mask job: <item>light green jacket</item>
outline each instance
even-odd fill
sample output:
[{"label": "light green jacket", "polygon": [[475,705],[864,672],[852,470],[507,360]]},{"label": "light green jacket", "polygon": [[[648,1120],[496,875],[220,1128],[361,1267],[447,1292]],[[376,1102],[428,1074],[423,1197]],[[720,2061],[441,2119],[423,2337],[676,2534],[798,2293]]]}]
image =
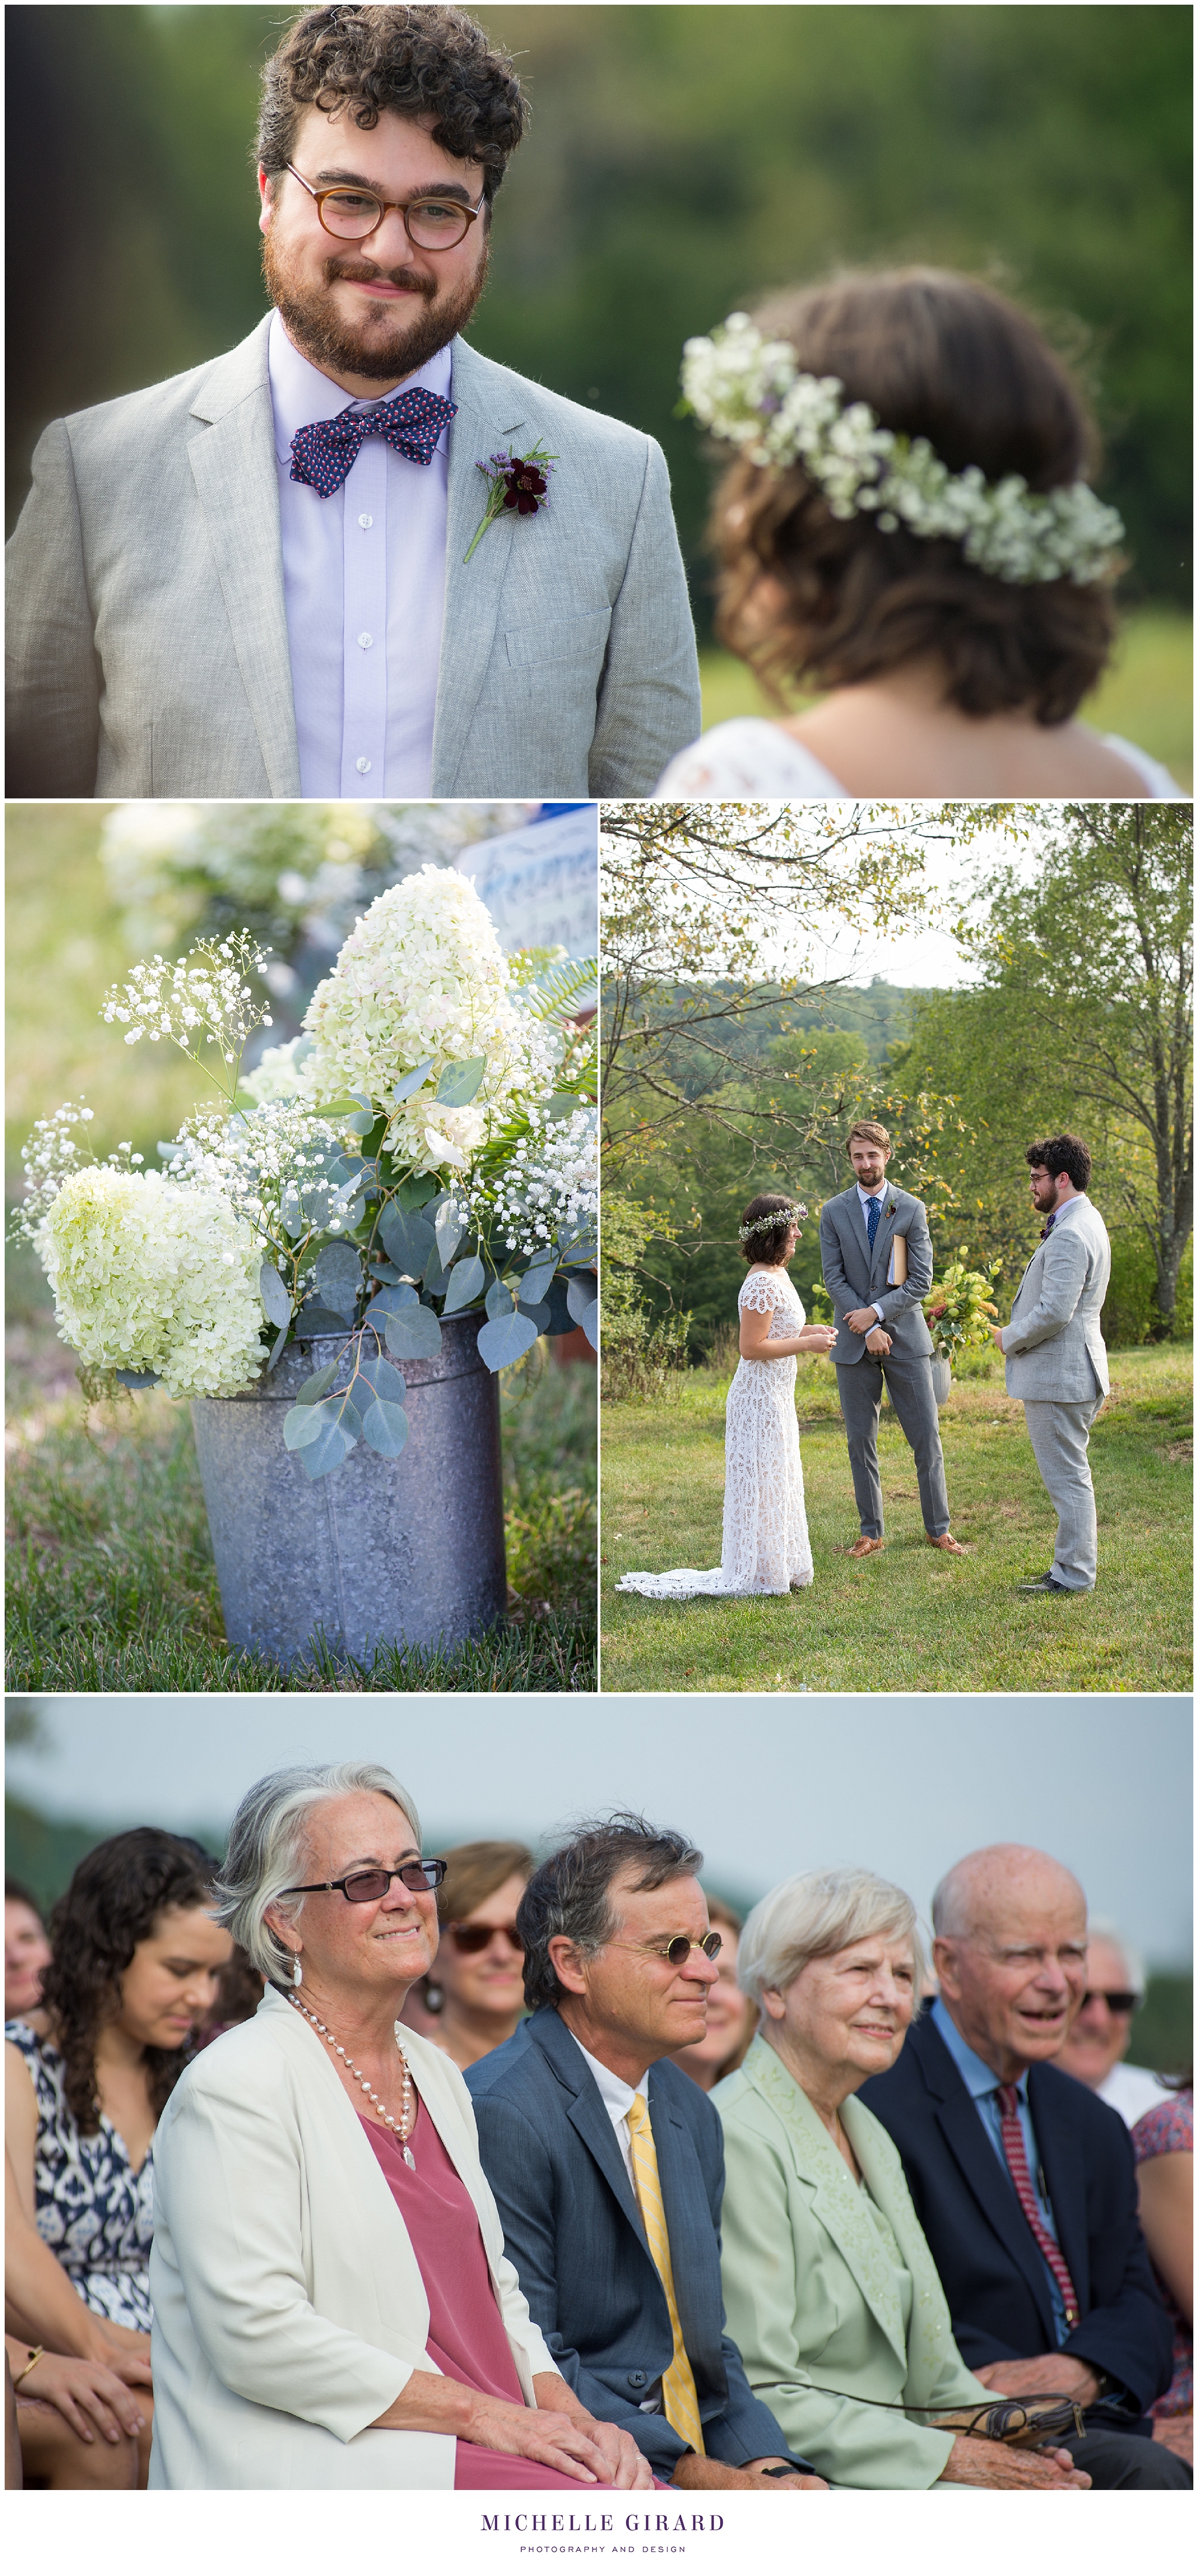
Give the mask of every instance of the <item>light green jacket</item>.
[{"label": "light green jacket", "polygon": [[908,2333],[893,2258],[870,2208],[811,2105],[772,2048],[759,2036],[741,2068],[717,2086],[712,2097],[723,2123],[727,2177],[722,2219],[723,2289],[729,2332],[739,2349],[753,2393],[772,2410],[789,2443],[833,2484],[847,2488],[928,2489],[940,2476],[954,2436],[886,2410],[875,2401],[912,2406],[976,2404],[989,2394],[963,2363],[952,2336],[948,2305],[907,2189],[899,2153],[878,2120],[854,2098],[843,2103],[840,2116],[873,2199],[887,2220],[913,2284]]}]

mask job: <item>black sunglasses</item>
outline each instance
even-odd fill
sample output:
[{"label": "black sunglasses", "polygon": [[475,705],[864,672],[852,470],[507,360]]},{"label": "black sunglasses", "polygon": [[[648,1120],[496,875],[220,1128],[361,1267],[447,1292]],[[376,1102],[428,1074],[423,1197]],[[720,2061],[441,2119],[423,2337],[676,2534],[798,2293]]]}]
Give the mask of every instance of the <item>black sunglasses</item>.
[{"label": "black sunglasses", "polygon": [[380,1900],[387,1894],[392,1880],[397,1879],[411,1892],[424,1893],[434,1891],[443,1882],[448,1865],[445,1859],[421,1860],[393,1870],[385,1870],[380,1867],[359,1870],[341,1880],[285,1889],[279,1894],[340,1891],[350,1903],[362,1904]]},{"label": "black sunglasses", "polygon": [[1135,1991],[1087,1989],[1083,1996],[1080,2009],[1084,2009],[1095,1999],[1103,2000],[1112,2014],[1130,2014],[1137,2008],[1142,1998]]}]

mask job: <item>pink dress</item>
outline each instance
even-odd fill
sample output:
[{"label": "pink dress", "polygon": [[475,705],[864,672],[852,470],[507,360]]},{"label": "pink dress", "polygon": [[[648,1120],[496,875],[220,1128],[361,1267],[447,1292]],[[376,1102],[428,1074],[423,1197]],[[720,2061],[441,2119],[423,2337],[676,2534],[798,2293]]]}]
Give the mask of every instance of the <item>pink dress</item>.
[{"label": "pink dress", "polygon": [[[525,2402],[495,2293],[473,2203],[423,2103],[410,2141],[418,2164],[410,2169],[392,2132],[365,2118],[361,2123],[407,2228],[429,2302],[430,2318],[426,2352],[442,2373],[477,2391],[522,2406]],[[584,2492],[584,2483],[535,2461],[457,2440],[454,2490],[554,2489]]]},{"label": "pink dress", "polygon": [[[1180,2089],[1166,2101],[1153,2106],[1135,2124],[1131,2133],[1136,2166],[1166,2154],[1193,2154],[1193,2091],[1191,2086]],[[1169,2388],[1148,2409],[1154,2420],[1192,2413],[1194,2400],[1193,2369],[1193,2331],[1164,2280],[1154,2271],[1158,2293],[1172,2320],[1174,2330],[1173,2375]]]}]

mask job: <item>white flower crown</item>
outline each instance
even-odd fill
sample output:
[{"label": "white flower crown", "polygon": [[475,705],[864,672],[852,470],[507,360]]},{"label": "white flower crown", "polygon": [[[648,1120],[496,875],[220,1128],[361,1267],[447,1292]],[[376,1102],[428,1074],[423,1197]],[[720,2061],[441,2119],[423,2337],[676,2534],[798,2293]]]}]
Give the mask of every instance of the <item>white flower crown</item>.
[{"label": "white flower crown", "polygon": [[735,313],[711,335],[686,342],[681,376],[685,406],[716,436],[742,449],[753,463],[781,471],[798,462],[824,492],[833,516],[845,520],[869,510],[887,534],[903,523],[917,536],[958,538],[967,562],[1005,581],[1028,583],[1067,578],[1082,586],[1112,571],[1124,533],[1122,519],[1083,482],[1036,495],[1017,473],[991,485],[976,465],[953,475],[925,439],[886,431],[865,401],[845,402],[841,380],[803,373],[790,343],[766,339],[745,314]]},{"label": "white flower crown", "polygon": [[771,1231],[783,1223],[788,1225],[807,1216],[807,1206],[803,1203],[792,1203],[740,1225],[738,1229],[738,1238],[743,1242],[748,1240],[754,1233]]}]

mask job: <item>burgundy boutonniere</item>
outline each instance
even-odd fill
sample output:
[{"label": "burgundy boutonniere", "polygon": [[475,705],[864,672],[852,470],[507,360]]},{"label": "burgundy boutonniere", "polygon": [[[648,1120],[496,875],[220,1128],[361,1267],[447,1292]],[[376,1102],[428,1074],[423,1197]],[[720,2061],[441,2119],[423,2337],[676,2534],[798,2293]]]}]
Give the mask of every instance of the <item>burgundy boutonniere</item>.
[{"label": "burgundy boutonniere", "polygon": [[514,511],[521,517],[530,517],[548,505],[549,478],[558,459],[544,451],[539,444],[523,458],[508,451],[499,451],[487,460],[476,461],[488,484],[488,498],[484,513],[463,561],[468,563],[486,531],[506,511]]},{"label": "burgundy boutonniere", "polygon": [[886,1207],[885,1214],[887,1218],[897,1215],[897,1204],[892,1199]]}]

